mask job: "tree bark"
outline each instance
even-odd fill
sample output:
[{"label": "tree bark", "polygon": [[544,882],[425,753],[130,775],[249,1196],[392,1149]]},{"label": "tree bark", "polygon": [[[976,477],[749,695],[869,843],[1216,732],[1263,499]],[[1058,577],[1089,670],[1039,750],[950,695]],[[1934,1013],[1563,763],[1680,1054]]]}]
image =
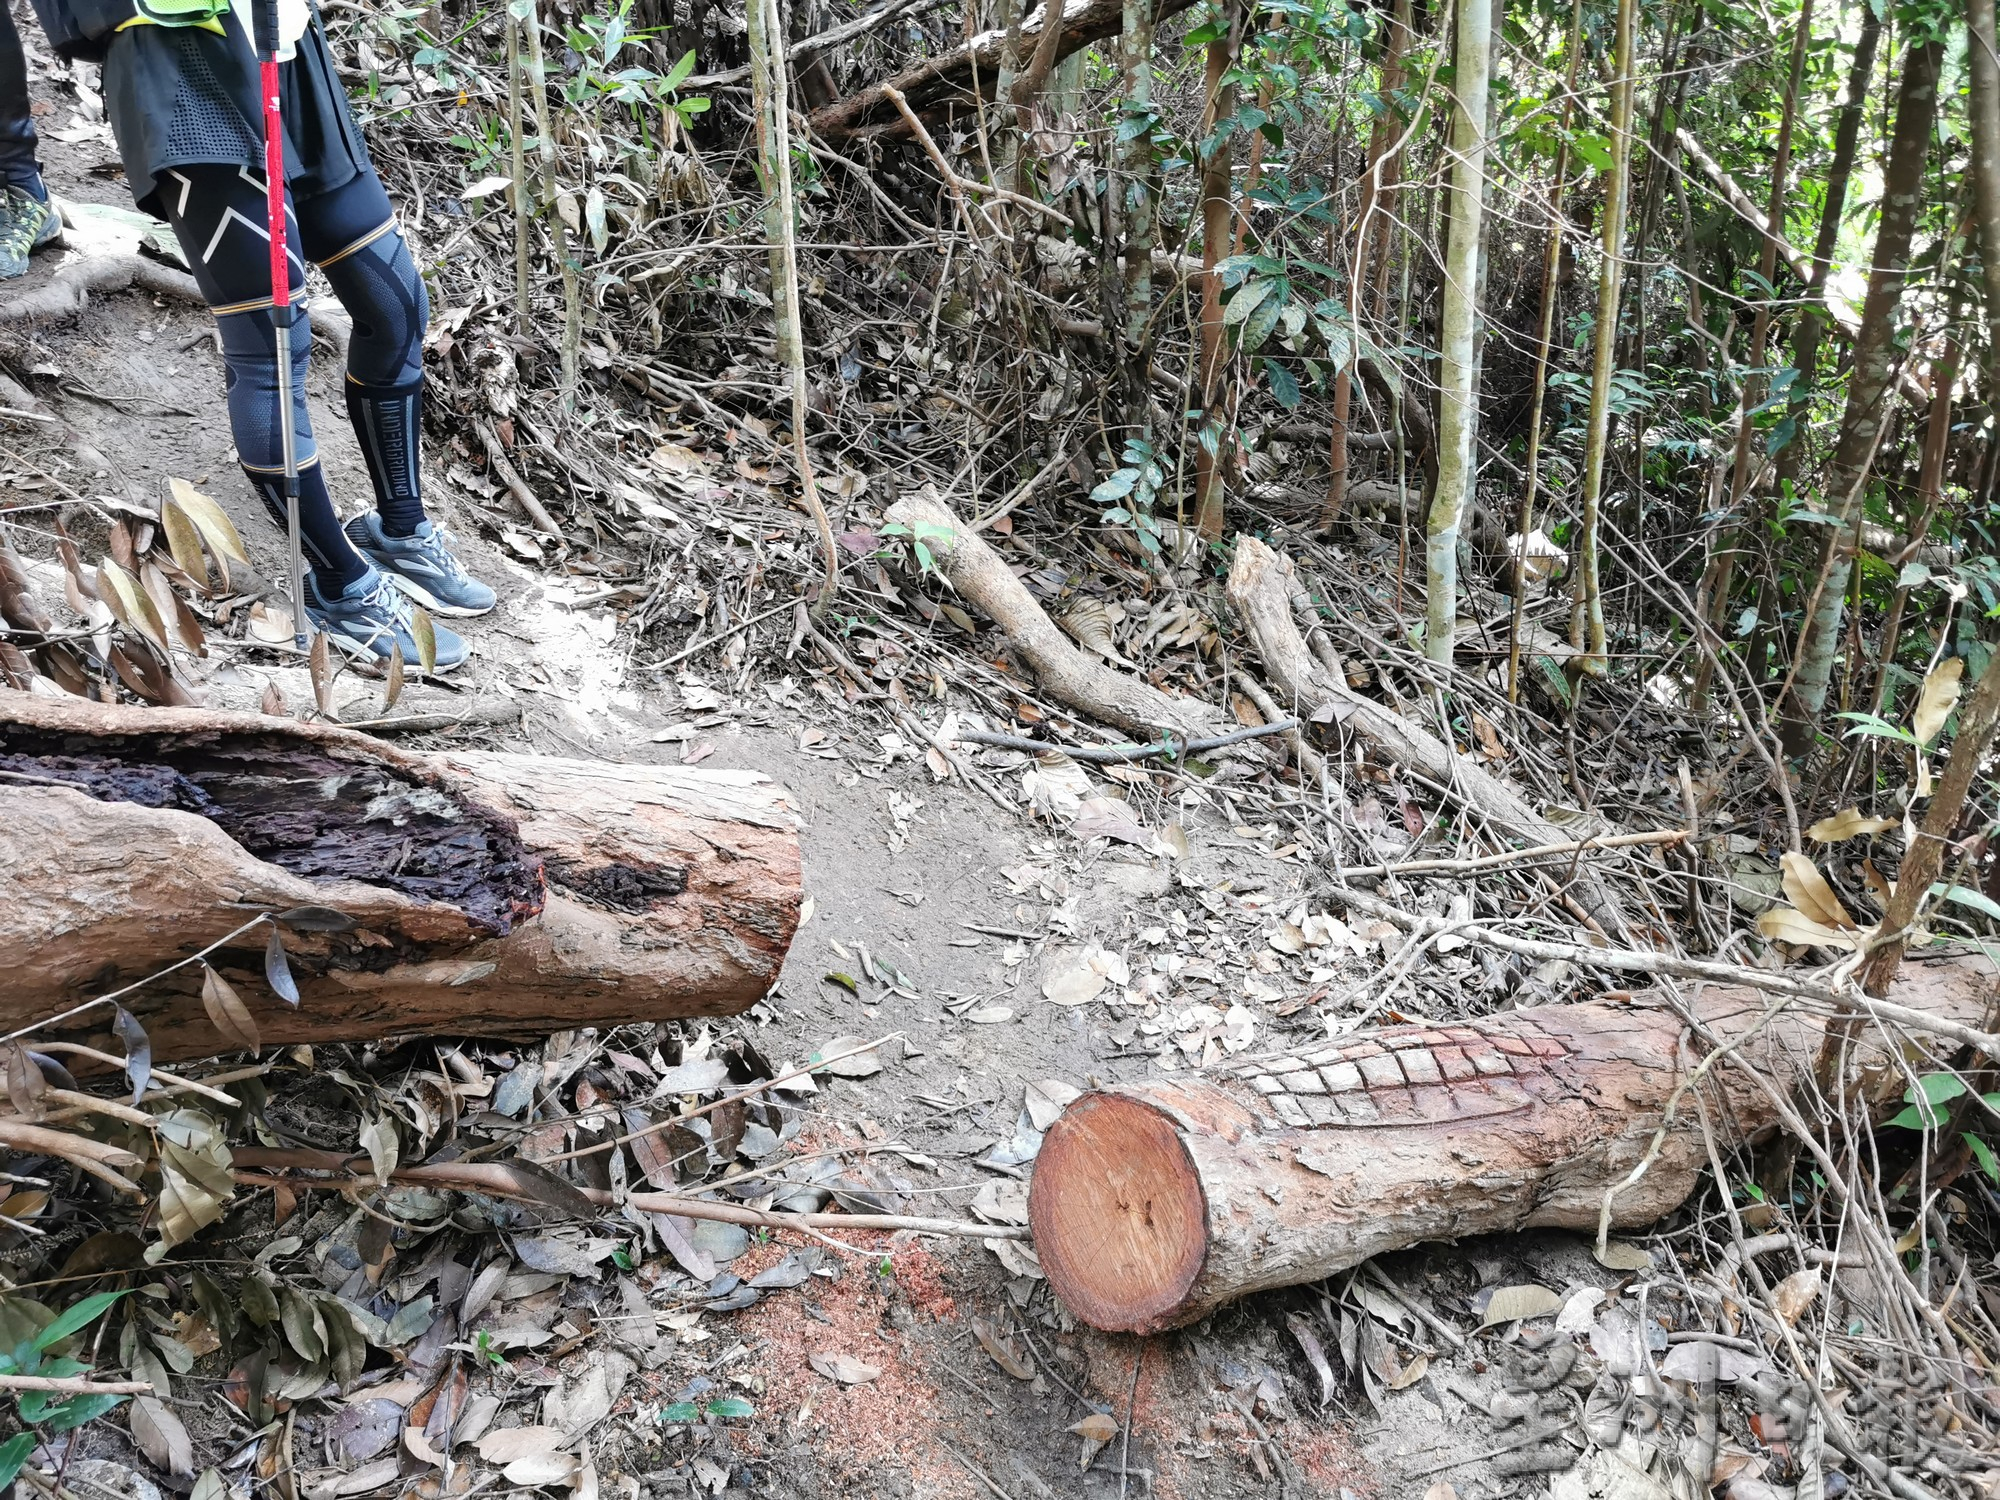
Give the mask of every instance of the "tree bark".
[{"label": "tree bark", "polygon": [[1223,530],[1226,464],[1227,412],[1223,376],[1227,360],[1227,331],[1223,321],[1222,287],[1217,265],[1230,254],[1234,136],[1217,139],[1217,123],[1235,114],[1235,88],[1224,81],[1239,41],[1240,12],[1234,6],[1225,12],[1231,29],[1207,44],[1204,85],[1205,102],[1199,148],[1201,161],[1200,200],[1203,275],[1198,348],[1197,390],[1200,410],[1195,456],[1195,514],[1197,531],[1206,539],[1219,539]]},{"label": "tree bark", "polygon": [[[1986,303],[1987,343],[1986,397],[2000,419],[2000,54],[1996,54],[1996,19],[1993,5],[1979,0],[1968,0],[1968,121],[1971,137],[1970,168],[1973,181],[1975,214]],[[2000,473],[2000,467],[1989,463],[1989,470]],[[1992,445],[1997,439],[1989,433],[1988,442]]]},{"label": "tree bark", "polygon": [[1847,192],[1858,155],[1860,135],[1883,22],[1873,6],[1863,5],[1860,12],[1858,34],[1842,108],[1835,127],[1833,152],[1826,181],[1825,199],[1806,281],[1804,301],[1793,329],[1791,363],[1796,372],[1786,415],[1795,424],[1791,440],[1778,450],[1774,470],[1776,483],[1794,480],[1801,471],[1806,447],[1803,429],[1817,382],[1820,344],[1833,322],[1824,302],[1824,289],[1844,219]]},{"label": "tree bark", "polygon": [[1520,653],[1527,589],[1527,538],[1533,528],[1549,358],[1551,353],[1565,228],[1562,203],[1569,162],[1568,137],[1572,116],[1576,81],[1582,49],[1582,0],[1573,0],[1566,50],[1563,106],[1548,205],[1548,243],[1544,260],[1540,311],[1526,452],[1523,462],[1524,480],[1515,533],[1522,539],[1513,560],[1512,606],[1510,616],[1507,691],[1509,703],[1518,702]]},{"label": "tree bark", "polygon": [[1478,423],[1475,371],[1492,30],[1491,0],[1460,0],[1456,7],[1451,149],[1452,167],[1445,260],[1439,373],[1438,474],[1426,527],[1427,605],[1425,655],[1449,667],[1453,659],[1457,605],[1457,556],[1461,527],[1476,485],[1475,445]]},{"label": "tree bark", "polygon": [[1887,411],[1891,372],[1897,357],[1895,334],[1911,242],[1923,200],[1924,179],[1935,118],[1942,44],[1934,39],[1907,48],[1883,189],[1879,227],[1840,432],[1823,481],[1824,507],[1834,515],[1823,550],[1820,582],[1801,629],[1795,657],[1794,680],[1783,713],[1786,748],[1795,755],[1804,752],[1818,732],[1839,644],[1845,598],[1854,564],[1865,484]]},{"label": "tree bark", "polygon": [[917,491],[895,502],[885,513],[888,521],[910,527],[930,550],[942,575],[960,596],[993,619],[1024,658],[1046,692],[1078,711],[1132,733],[1155,737],[1164,732],[1182,739],[1214,736],[1239,727],[1202,700],[1172,696],[1140,678],[1115,669],[1082,651],[1057,627],[1002,558],[981,538],[964,525],[933,492]]},{"label": "tree bark", "polygon": [[[249,1000],[265,1044],[368,1039],[404,1032],[520,1036],[576,1026],[741,1012],[770,989],[796,925],[802,885],[794,820],[784,791],[758,773],[604,764],[492,752],[403,753],[356,732],[254,714],[112,707],[84,699],[0,692],[0,946],[10,956],[0,1026],[9,1031],[160,973],[267,913],[314,907],[332,915],[280,926],[301,1004],[271,1003],[262,965],[271,923],[258,923],[208,959]],[[205,1016],[198,965],[178,969],[124,996],[161,1058],[214,1054],[230,1046]],[[39,1036],[89,1040],[107,1031],[112,1012],[100,1005]]]},{"label": "tree bark", "polygon": [[[1756,1068],[1780,1097],[1808,1070],[1825,1023],[1790,1010],[1771,1017],[1762,993],[1716,986],[1694,999],[1695,1013],[1720,1041],[1741,1046],[1700,1081],[1689,1076],[1700,1049],[1675,1012],[1656,1004],[1550,1006],[1515,1011],[1458,1026],[1384,1028],[1292,1056],[1234,1065],[1229,1083],[1161,1079],[1093,1091],[1072,1103],[1046,1133],[1030,1188],[1029,1213],[1037,1255],[1054,1291],[1077,1317],[1102,1330],[1152,1333],[1184,1325],[1252,1291],[1315,1282],[1378,1255],[1427,1241],[1532,1228],[1596,1232],[1607,1194],[1654,1153],[1639,1180],[1617,1192],[1609,1218],[1613,1228],[1642,1227],[1680,1206],[1708,1167],[1703,1111],[1731,1145],[1770,1131],[1778,1109],[1748,1069]],[[1984,965],[1926,966],[1897,983],[1896,1001],[1975,1025],[1985,1015],[1993,982]],[[1884,1053],[1877,1060],[1894,1099],[1905,1078]]]},{"label": "tree bark", "polygon": [[[1762,374],[1771,319],[1773,278],[1776,272],[1778,237],[1784,230],[1790,151],[1808,46],[1811,38],[1812,0],[1804,0],[1797,22],[1778,139],[1773,160],[1766,218],[1773,232],[1763,236],[1758,270],[1764,293],[1755,312],[1745,375],[1736,415],[1737,428],[1728,489],[1728,531],[1713,561],[1703,600],[1711,626],[1723,639],[1741,522],[1737,517],[1748,488],[1755,413],[1766,390]],[[1697,718],[1705,716],[1711,669],[1710,657],[1703,655],[1698,662],[1690,694],[1690,709]]]},{"label": "tree bark", "polygon": [[[1290,560],[1254,537],[1239,534],[1226,587],[1227,595],[1253,642],[1282,706],[1305,720],[1327,720],[1366,745],[1372,757],[1411,768],[1430,780],[1449,787],[1505,835],[1531,845],[1560,841],[1564,836],[1509,786],[1419,726],[1355,692],[1335,675],[1321,670],[1294,622],[1294,598],[1301,588]],[[1621,908],[1588,869],[1579,869],[1572,894],[1599,924],[1614,934],[1624,929]]]},{"label": "tree bark", "polygon": [[1123,90],[1116,157],[1121,180],[1116,189],[1123,233],[1122,372],[1127,421],[1136,434],[1150,439],[1153,296],[1153,253],[1156,231],[1155,175],[1156,161],[1151,128],[1155,0],[1125,0],[1121,41]]},{"label": "tree bark", "polygon": [[1950,758],[1916,838],[1904,857],[1896,885],[1879,927],[1880,939],[1871,949],[1861,969],[1862,986],[1871,996],[1885,996],[1901,961],[1911,930],[1943,871],[1945,855],[1953,843],[1974,779],[1983,763],[2000,720],[2000,671],[1990,661],[1968,704],[1962,711]]},{"label": "tree bark", "polygon": [[1623,239],[1629,188],[1635,57],[1636,0],[1621,0],[1618,7],[1611,104],[1612,162],[1606,172],[1601,261],[1594,338],[1593,379],[1588,412],[1576,575],[1582,625],[1575,642],[1583,652],[1575,664],[1585,675],[1602,676],[1608,671],[1608,652],[1600,582],[1599,514],[1610,423],[1609,400],[1613,380],[1622,287]]}]

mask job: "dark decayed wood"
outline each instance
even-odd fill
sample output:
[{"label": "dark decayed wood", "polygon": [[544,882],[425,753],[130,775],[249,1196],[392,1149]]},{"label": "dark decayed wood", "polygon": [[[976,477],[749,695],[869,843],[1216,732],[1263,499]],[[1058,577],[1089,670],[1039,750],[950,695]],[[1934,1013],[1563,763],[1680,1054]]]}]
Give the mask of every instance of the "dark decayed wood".
[{"label": "dark decayed wood", "polygon": [[[795,822],[783,789],[757,772],[587,762],[477,750],[414,755],[351,731],[261,715],[105,706],[76,698],[0,692],[0,1025],[10,1031],[153,973],[221,938],[259,913],[319,906],[341,915],[347,931],[307,919],[285,930],[283,942],[303,999],[296,1009],[277,1002],[264,979],[264,923],[213,956],[214,966],[247,998],[265,1044],[421,1033],[520,1035],[583,1025],[741,1012],[774,983],[797,922],[802,885]],[[226,1050],[200,1002],[200,969],[186,968],[126,996],[161,1059]],[[41,1035],[110,1044],[106,1010]]]}]

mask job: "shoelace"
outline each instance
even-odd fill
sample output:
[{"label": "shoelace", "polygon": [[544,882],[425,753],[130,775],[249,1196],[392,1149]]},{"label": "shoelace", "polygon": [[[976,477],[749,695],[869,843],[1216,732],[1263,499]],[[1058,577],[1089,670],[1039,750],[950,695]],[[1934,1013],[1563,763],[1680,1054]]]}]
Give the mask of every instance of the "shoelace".
[{"label": "shoelace", "polygon": [[462,562],[457,558],[450,533],[433,523],[433,530],[426,542],[426,550],[453,581],[464,579],[468,576]]}]

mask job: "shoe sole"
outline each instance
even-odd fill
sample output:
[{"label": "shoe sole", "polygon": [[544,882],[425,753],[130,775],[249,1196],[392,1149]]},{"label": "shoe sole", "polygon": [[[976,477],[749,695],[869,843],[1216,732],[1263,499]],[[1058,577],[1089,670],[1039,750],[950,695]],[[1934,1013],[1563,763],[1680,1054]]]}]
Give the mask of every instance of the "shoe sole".
[{"label": "shoe sole", "polygon": [[[375,665],[386,665],[390,657],[380,654],[369,644],[315,621],[315,625],[328,640],[356,660]],[[439,663],[429,675],[443,676],[452,672],[469,660],[469,656],[452,663]],[[409,661],[406,665],[421,672],[419,664]]]},{"label": "shoe sole", "polygon": [[445,604],[420,585],[394,570],[377,557],[370,556],[370,560],[398,590],[433,614],[449,618],[476,618],[486,615],[496,608],[498,602],[481,608],[472,608]]}]

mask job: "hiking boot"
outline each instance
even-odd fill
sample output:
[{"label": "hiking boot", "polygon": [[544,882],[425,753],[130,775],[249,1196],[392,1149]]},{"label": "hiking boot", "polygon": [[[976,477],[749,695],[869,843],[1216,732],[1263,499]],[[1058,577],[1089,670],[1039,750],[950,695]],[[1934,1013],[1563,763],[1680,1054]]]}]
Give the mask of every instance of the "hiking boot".
[{"label": "hiking boot", "polygon": [[58,240],[62,232],[61,220],[52,205],[16,185],[0,190],[0,279],[10,279],[26,274],[32,252]]},{"label": "hiking boot", "polygon": [[[411,601],[393,587],[386,575],[372,568],[335,598],[325,598],[311,573],[305,579],[305,609],[310,621],[334,643],[354,655],[387,661],[398,646],[404,661],[412,670],[420,670],[420,655],[416,643]],[[467,646],[455,632],[433,622],[436,653],[435,670],[439,673],[450,671],[467,659]]]},{"label": "hiking boot", "polygon": [[344,530],[355,548],[404,592],[434,614],[455,617],[474,617],[490,611],[497,603],[494,590],[470,576],[451,548],[449,534],[427,519],[408,537],[392,537],[383,529],[379,515],[369,511],[351,520]]}]

